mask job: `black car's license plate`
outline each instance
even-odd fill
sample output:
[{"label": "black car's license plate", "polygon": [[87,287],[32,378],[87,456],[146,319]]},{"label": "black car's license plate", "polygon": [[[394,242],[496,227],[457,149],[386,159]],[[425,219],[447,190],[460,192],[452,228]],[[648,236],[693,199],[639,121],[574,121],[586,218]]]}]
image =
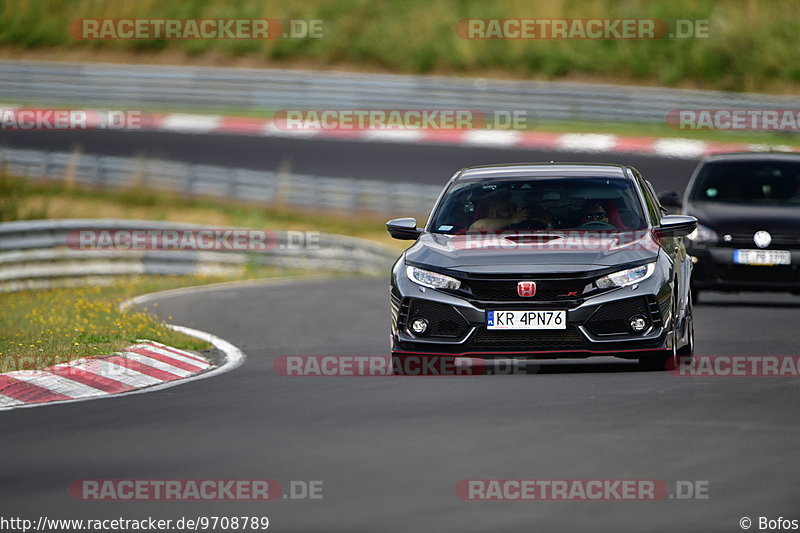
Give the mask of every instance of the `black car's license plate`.
[{"label": "black car's license plate", "polygon": [[529,329],[566,329],[566,310],[505,310],[501,311],[497,310],[490,310],[486,312],[486,325],[488,330]]}]

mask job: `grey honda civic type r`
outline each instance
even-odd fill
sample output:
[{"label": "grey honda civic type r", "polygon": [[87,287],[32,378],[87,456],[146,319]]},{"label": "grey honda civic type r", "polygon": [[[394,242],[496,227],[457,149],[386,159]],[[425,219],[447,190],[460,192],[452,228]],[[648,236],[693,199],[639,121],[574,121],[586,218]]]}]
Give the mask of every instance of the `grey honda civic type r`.
[{"label": "grey honda civic type r", "polygon": [[392,237],[416,241],[394,264],[391,277],[391,346],[393,359],[420,356],[441,358],[466,357],[582,358],[601,355],[637,359],[644,369],[667,369],[693,356],[694,344],[691,286],[692,267],[682,239],[696,228],[697,220],[690,216],[667,215],[650,183],[634,168],[620,165],[539,163],[473,167],[459,171],[450,179],[437,201],[425,226],[419,229],[414,218],[399,218],[386,223]]}]

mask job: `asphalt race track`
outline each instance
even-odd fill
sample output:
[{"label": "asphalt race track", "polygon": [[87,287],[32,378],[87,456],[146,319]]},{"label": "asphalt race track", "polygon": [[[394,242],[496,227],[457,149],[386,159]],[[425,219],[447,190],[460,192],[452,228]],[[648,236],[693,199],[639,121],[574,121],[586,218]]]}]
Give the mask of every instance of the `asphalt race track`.
[{"label": "asphalt race track", "polygon": [[[532,374],[456,377],[284,377],[272,372],[273,358],[283,355],[379,355],[387,352],[387,283],[383,280],[339,279],[233,288],[170,297],[159,302],[159,314],[175,316],[174,322],[209,331],[237,343],[249,357],[243,366],[223,376],[139,396],[0,413],[4,432],[2,502],[21,515],[79,518],[203,515],[267,515],[277,531],[735,531],[741,516],[786,516],[797,510],[798,448],[800,437],[795,378],[680,377],[666,372],[638,372],[635,364],[611,358],[545,362]],[[308,501],[180,503],[172,502],[77,502],[66,494],[72,480],[86,478],[323,480],[324,500]],[[453,494],[456,481],[477,478],[708,480],[709,500],[624,502],[464,502]],[[698,353],[706,354],[793,354],[798,350],[792,333],[800,316],[800,297],[710,296],[696,309]]]},{"label": "asphalt race track", "polygon": [[197,135],[167,132],[63,131],[36,132],[0,131],[0,146],[41,150],[68,151],[78,148],[88,154],[151,158],[263,170],[281,170],[310,175],[438,184],[444,184],[459,168],[482,164],[548,161],[552,160],[570,162],[598,161],[633,165],[663,190],[683,189],[698,161],[691,159],[669,159],[640,155],[578,153],[477,147],[471,146],[406,144],[391,142],[363,142],[322,139],[300,139],[222,134]]},{"label": "asphalt race track", "polygon": [[[284,377],[273,372],[273,360],[282,355],[388,355],[388,279],[335,279],[275,283],[174,295],[159,300],[158,313],[182,325],[208,331],[238,345],[249,357],[244,365],[226,374],[152,393],[105,400],[0,412],[2,467],[0,501],[18,516],[61,518],[176,518],[182,516],[269,516],[270,530],[351,532],[584,531],[740,531],[739,518],[761,516],[798,518],[800,421],[796,378],[681,377],[665,372],[639,372],[635,363],[611,358],[543,362],[527,374],[454,377]],[[797,355],[797,325],[800,320],[800,297],[768,294],[732,295],[705,293],[695,310],[698,355]],[[90,478],[323,480],[323,500],[255,502],[79,502],[66,492],[73,480]],[[708,499],[637,502],[466,502],[453,492],[460,479],[651,479],[708,482]],[[390,164],[412,150],[425,150],[438,175],[473,162],[482,153],[486,164],[507,158],[536,160],[542,154],[440,147],[427,148],[354,143],[326,149],[303,140],[307,155],[331,164],[328,175],[338,174],[334,162],[360,152],[376,162],[383,151],[393,155],[383,163],[395,179],[403,169]],[[688,179],[689,161],[630,158],[661,189]],[[588,155],[560,154],[559,159],[586,160]],[[283,141],[258,139],[273,149]],[[41,135],[41,146],[59,134]]]}]

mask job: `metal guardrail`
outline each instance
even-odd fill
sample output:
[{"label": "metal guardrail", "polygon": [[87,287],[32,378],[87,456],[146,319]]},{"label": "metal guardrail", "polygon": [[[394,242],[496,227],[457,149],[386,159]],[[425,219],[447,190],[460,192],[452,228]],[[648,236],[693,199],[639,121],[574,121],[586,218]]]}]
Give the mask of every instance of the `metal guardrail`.
[{"label": "metal guardrail", "polygon": [[302,70],[223,68],[140,65],[0,61],[0,100],[67,104],[96,107],[101,106],[212,110],[238,108],[257,110],[304,109],[308,108],[359,109],[365,108],[470,109],[491,113],[497,111],[526,111],[529,123],[544,120],[617,121],[651,123],[664,121],[668,111],[677,108],[744,109],[749,108],[795,108],[800,106],[798,96],[778,96],[758,94],[540,81],[511,81],[447,77],[326,72]]},{"label": "metal guardrail", "polygon": [[10,292],[27,289],[84,284],[88,277],[102,283],[116,276],[141,274],[184,275],[188,274],[227,275],[243,274],[252,265],[374,274],[385,273],[398,254],[375,243],[342,235],[320,234],[313,244],[306,243],[299,245],[288,232],[275,232],[275,249],[257,252],[161,250],[150,251],[109,249],[87,250],[68,247],[68,233],[78,230],[111,230],[242,229],[213,227],[198,225],[122,219],[62,219],[51,220],[20,221],[0,223],[0,292]]},{"label": "metal guardrail", "polygon": [[0,146],[0,170],[10,174],[35,180],[65,180],[84,185],[100,187],[122,187],[139,186],[151,189],[177,192],[187,196],[208,196],[270,204],[282,204],[308,208],[350,211],[369,211],[388,215],[420,215],[429,212],[441,191],[441,186],[280,173],[247,169],[111,156],[4,148]]}]

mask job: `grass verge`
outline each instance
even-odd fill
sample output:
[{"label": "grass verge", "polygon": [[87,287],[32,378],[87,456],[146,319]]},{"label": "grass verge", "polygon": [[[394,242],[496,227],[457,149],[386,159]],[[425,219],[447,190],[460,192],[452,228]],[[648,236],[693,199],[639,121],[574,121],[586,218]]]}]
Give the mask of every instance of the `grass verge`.
[{"label": "grass verge", "polygon": [[[195,276],[138,276],[118,279],[110,285],[23,291],[0,295],[0,372],[42,368],[81,357],[88,357],[113,353],[133,344],[138,339],[154,340],[171,346],[192,350],[209,348],[207,343],[171,330],[149,312],[157,310],[157,301],[150,308],[119,310],[119,303],[136,295],[183,287],[229,281],[230,278]],[[298,271],[264,269],[250,274],[249,278],[298,277],[308,274]]]},{"label": "grass verge", "polygon": [[[186,0],[179,2],[144,0],[126,3],[92,0],[41,0],[0,3],[0,44],[7,58],[26,50],[50,51],[55,58],[67,51],[78,51],[97,57],[122,52],[152,61],[168,54],[178,65],[191,61],[225,65],[241,59],[249,66],[280,66],[343,67],[394,72],[456,74],[547,79],[571,79],[672,86],[795,93],[800,82],[797,54],[796,2],[792,0],[693,0],[621,2],[617,0],[508,0],[501,2],[462,0],[373,2],[358,0],[299,0],[289,3],[276,0]],[[133,39],[81,40],[69,35],[70,23],[76,19],[110,19],[263,18],[324,20],[326,30],[322,39],[237,39],[139,40]],[[608,40],[578,39],[462,39],[454,29],[459,20],[470,18],[513,19],[663,19],[673,31],[676,20],[710,20],[708,37],[677,39],[626,39]]]}]

